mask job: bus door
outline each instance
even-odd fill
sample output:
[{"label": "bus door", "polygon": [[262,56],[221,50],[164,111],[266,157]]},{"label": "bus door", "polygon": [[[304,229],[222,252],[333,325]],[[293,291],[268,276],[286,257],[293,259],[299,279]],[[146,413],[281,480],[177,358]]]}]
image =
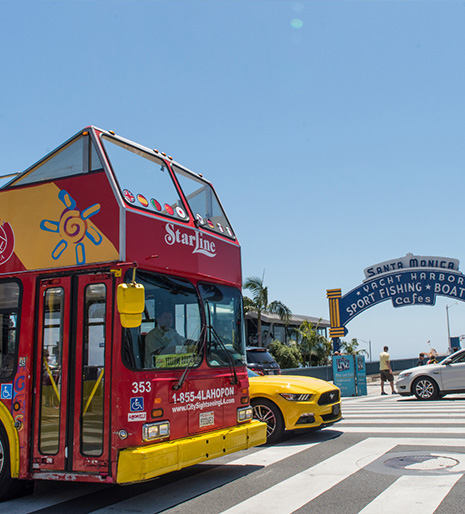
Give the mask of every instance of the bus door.
[{"label": "bus door", "polygon": [[37,323],[38,345],[36,363],[36,389],[33,464],[33,471],[47,470],[94,473],[107,473],[109,457],[109,418],[110,380],[112,309],[112,278],[105,274],[93,274],[40,280],[37,310]]}]

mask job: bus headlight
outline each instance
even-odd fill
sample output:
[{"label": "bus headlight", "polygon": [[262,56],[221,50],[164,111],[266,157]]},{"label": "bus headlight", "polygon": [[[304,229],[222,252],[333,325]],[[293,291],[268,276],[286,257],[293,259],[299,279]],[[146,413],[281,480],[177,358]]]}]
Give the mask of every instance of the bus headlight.
[{"label": "bus headlight", "polygon": [[237,421],[240,422],[248,421],[252,419],[253,415],[253,410],[251,406],[247,406],[249,407],[241,408],[237,409]]},{"label": "bus headlight", "polygon": [[169,437],[170,433],[170,425],[169,421],[165,421],[161,422],[149,423],[143,425],[142,430],[142,439],[145,441]]}]

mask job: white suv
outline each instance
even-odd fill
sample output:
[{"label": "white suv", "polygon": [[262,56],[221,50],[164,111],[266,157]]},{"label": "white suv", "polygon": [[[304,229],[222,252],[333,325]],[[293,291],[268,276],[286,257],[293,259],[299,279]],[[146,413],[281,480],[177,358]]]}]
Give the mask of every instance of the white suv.
[{"label": "white suv", "polygon": [[429,400],[444,396],[451,393],[465,392],[465,348],[452,354],[437,364],[424,365],[408,369],[400,373],[396,382],[396,388],[399,394],[403,396],[415,395],[418,400]]}]

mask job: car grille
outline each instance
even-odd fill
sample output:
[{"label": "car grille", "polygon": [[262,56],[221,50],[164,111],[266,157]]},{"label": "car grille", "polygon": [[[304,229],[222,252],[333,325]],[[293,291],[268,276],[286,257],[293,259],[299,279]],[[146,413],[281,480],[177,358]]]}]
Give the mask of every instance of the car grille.
[{"label": "car grille", "polygon": [[334,404],[332,408],[332,412],[321,416],[323,421],[327,422],[329,421],[336,420],[341,414],[341,407],[340,403],[336,403],[338,404]]},{"label": "car grille", "polygon": [[340,399],[340,392],[337,390],[334,390],[323,393],[320,397],[317,404],[322,405],[326,405],[335,403],[339,401]]},{"label": "car grille", "polygon": [[339,415],[340,414],[336,414],[330,413],[321,416],[322,420],[326,422],[329,421],[336,419]]}]

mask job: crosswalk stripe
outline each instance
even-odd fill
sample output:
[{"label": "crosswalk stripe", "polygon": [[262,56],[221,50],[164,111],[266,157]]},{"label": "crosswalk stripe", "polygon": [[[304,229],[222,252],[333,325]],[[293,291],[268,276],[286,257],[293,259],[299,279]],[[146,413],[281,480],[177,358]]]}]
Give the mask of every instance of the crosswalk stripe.
[{"label": "crosswalk stripe", "polygon": [[[408,424],[418,423],[422,421],[427,421],[431,424],[439,425],[444,424],[449,426],[452,425],[459,425],[464,426],[465,420],[461,421],[457,421],[455,417],[449,419],[439,418],[435,419],[430,417],[431,418],[422,418],[419,420],[411,420],[410,416],[399,419],[391,418],[382,420],[384,426],[388,425],[403,424],[409,423]],[[337,426],[341,428],[342,427],[347,425],[358,424],[364,425],[365,424],[371,424],[376,423],[376,419],[373,418],[369,419],[355,419],[351,420],[344,418],[344,420],[340,421]]]},{"label": "crosswalk stripe", "polygon": [[[208,470],[196,475],[192,478],[186,478],[176,482],[175,484],[166,486],[161,489],[156,489],[110,506],[97,510],[92,514],[126,514],[133,509],[135,503],[137,503],[137,514],[152,514],[155,507],[158,512],[165,510],[177,504],[221,486],[238,477],[231,474],[230,466],[255,466],[266,467],[275,463],[304,451],[321,443],[322,441],[300,445],[296,444],[292,445],[283,443],[273,446],[264,448]],[[208,466],[216,464],[213,460],[211,464],[203,464]]]},{"label": "crosswalk stripe", "polygon": [[352,411],[344,411],[343,415],[344,419],[348,417],[353,418],[390,418],[392,415],[398,418],[413,417],[422,418],[426,417],[429,418],[432,416],[443,417],[446,413],[448,417],[450,416],[454,416],[454,418],[465,418],[465,412],[461,411],[454,412],[450,410],[445,412],[441,411],[436,413],[432,413],[427,411],[417,411],[419,410],[411,411],[400,411],[395,410],[391,411],[384,411],[382,414],[376,411],[372,411],[366,414]]},{"label": "crosswalk stripe", "polygon": [[413,417],[427,419],[435,418],[444,419],[465,419],[465,413],[459,412],[456,413],[452,412],[447,413],[437,412],[425,412],[419,411],[403,412],[393,411],[384,413],[384,415],[376,412],[370,412],[362,414],[344,411],[342,419],[353,418],[359,419],[370,418],[376,418],[388,420],[392,418],[402,418],[407,419]]},{"label": "crosswalk stripe", "polygon": [[360,469],[357,464],[360,455],[369,455],[369,460],[366,464],[375,460],[393,447],[392,440],[370,438],[364,440],[328,459],[268,489],[254,496],[223,512],[223,514],[268,514],[273,511],[282,514],[290,514],[307,503],[331,488]]},{"label": "crosswalk stripe", "polygon": [[311,443],[302,445],[295,445],[279,444],[253,453],[227,463],[229,465],[248,465],[261,466],[265,467],[280,461],[284,459],[306,450],[321,443],[320,442]]},{"label": "crosswalk stripe", "polygon": [[352,404],[342,408],[343,419],[337,424],[337,428],[346,433],[373,434],[416,434],[445,435],[462,434],[465,430],[465,406],[461,403],[448,403],[446,407],[442,401],[430,402],[414,402],[402,403],[395,398],[381,408],[379,403],[370,405],[366,403],[358,405]]},{"label": "crosswalk stripe", "polygon": [[358,514],[391,514],[394,512],[421,512],[421,514],[432,514],[447,495],[455,484],[463,475],[459,474],[453,475],[417,476],[402,476],[364,508]]},{"label": "crosswalk stripe", "polygon": [[452,412],[456,411],[461,412],[465,412],[465,405],[452,405],[445,407],[440,404],[429,404],[427,405],[423,404],[417,405],[413,405],[393,404],[382,408],[378,405],[366,406],[367,405],[359,406],[342,406],[342,412],[358,412],[362,413],[367,412],[374,412],[399,411],[407,412],[411,411],[430,412]]},{"label": "crosswalk stripe", "polygon": [[399,427],[386,425],[384,426],[341,426],[341,431],[348,433],[382,433],[386,434],[393,433],[399,434],[406,433],[431,434],[435,434],[439,437],[445,434],[463,434],[465,426],[459,425],[456,427],[435,427],[409,426]]},{"label": "crosswalk stripe", "polygon": [[[222,514],[248,514],[252,512],[256,514],[269,514],[269,512],[278,512],[282,514],[290,514],[315,498],[333,487],[343,480],[377,459],[393,448],[399,445],[406,445],[431,446],[437,444],[437,440],[433,438],[382,438],[375,437],[366,439],[328,459],[244,501],[233,507],[222,512]],[[441,439],[441,446],[462,446],[465,442],[464,438]],[[410,510],[400,509],[402,513]],[[360,459],[363,457],[363,466]],[[391,508],[389,514],[393,512]],[[463,475],[459,474],[459,478]]]}]

